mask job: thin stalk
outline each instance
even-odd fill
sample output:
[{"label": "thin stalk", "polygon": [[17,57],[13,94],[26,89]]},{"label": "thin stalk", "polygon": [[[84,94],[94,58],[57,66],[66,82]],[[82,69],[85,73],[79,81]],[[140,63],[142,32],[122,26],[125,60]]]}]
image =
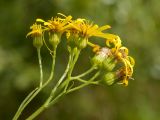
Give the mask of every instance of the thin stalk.
[{"label": "thin stalk", "polygon": [[63,93],[61,93],[53,100],[52,104],[46,105],[48,106],[43,105],[30,116],[25,120],[32,120],[36,117],[42,112],[50,106],[56,103],[59,98],[65,94],[66,93],[61,92]]},{"label": "thin stalk", "polygon": [[89,81],[83,84],[73,88],[67,91],[66,94],[70,93],[71,92],[75,91],[84,87],[90,84],[91,84],[92,81],[97,78],[100,74],[100,72],[97,72]]},{"label": "thin stalk", "polygon": [[49,98],[47,99],[45,104],[48,105],[51,100],[52,100],[55,94],[55,93],[62,82],[63,80],[66,76],[70,69],[70,66],[73,58],[73,54],[71,53],[69,57],[69,59],[66,69],[64,73],[58,81],[54,88],[52,90]]},{"label": "thin stalk", "polygon": [[19,108],[12,120],[17,120],[23,111],[26,107],[36,96],[44,87],[48,85],[48,84],[52,79],[54,75],[55,62],[56,56],[56,49],[55,47],[52,57],[52,67],[50,75],[48,79],[42,86],[37,89],[37,91],[35,91],[26,101],[26,99],[21,103],[24,103],[19,106],[21,106],[20,110]]},{"label": "thin stalk", "polygon": [[[73,79],[71,80],[76,80],[83,83],[88,83],[88,82],[88,81],[80,78],[75,78],[77,79]],[[92,81],[94,82],[89,82],[90,84],[93,84],[98,85],[99,81]]]},{"label": "thin stalk", "polygon": [[39,89],[37,88],[35,89],[27,95],[27,96],[23,101],[19,107],[14,117],[13,116],[13,120],[17,120],[20,115],[22,111],[23,106],[26,104],[26,103],[31,97],[35,92],[35,91]]},{"label": "thin stalk", "polygon": [[96,69],[96,68],[97,67],[93,66],[85,72],[79,75],[72,77],[72,79],[80,78],[85,76],[92,72],[92,71]]},{"label": "thin stalk", "polygon": [[62,82],[66,76],[70,68],[71,62],[73,58],[73,55],[71,53],[69,56],[69,60],[65,71],[59,80],[57,84],[58,87]]},{"label": "thin stalk", "polygon": [[71,67],[68,73],[68,77],[66,81],[66,85],[64,91],[66,91],[68,87],[71,77],[72,72],[77,61],[80,54],[80,50],[78,50],[76,54]]},{"label": "thin stalk", "polygon": [[51,100],[53,99],[53,101],[57,99],[58,101],[58,98],[62,96],[64,93],[65,92],[60,93],[54,100],[53,98],[54,96],[56,91],[62,82],[63,80],[66,76],[70,68],[71,63],[73,58],[73,54],[70,54],[68,63],[66,69],[64,73],[59,80],[51,92],[50,96],[49,97],[41,107],[36,110],[33,114],[29,116],[26,120],[31,120],[35,118],[37,116],[47,108],[48,108]]},{"label": "thin stalk", "polygon": [[42,87],[43,81],[43,75],[42,62],[41,57],[40,48],[37,48],[38,59],[39,63],[40,73],[40,82],[39,87]]}]

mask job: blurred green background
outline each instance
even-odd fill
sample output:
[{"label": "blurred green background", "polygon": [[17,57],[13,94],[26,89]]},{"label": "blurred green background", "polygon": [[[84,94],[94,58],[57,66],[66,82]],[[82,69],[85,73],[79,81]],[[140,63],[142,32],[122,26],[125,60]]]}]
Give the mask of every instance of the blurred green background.
[{"label": "blurred green background", "polygon": [[[159,38],[160,32],[160,0],[0,0],[0,120],[11,120],[21,102],[30,91],[37,85],[39,77],[39,72],[36,51],[32,46],[32,41],[25,37],[29,30],[29,26],[34,22],[36,18],[41,18],[46,20],[56,15],[57,11],[63,13],[66,15],[71,15],[75,18],[82,17],[89,19],[100,25],[108,24],[112,26],[112,29],[107,32],[118,34],[124,42],[122,43],[130,49],[130,54],[135,58],[136,62],[134,73],[135,81],[130,81],[128,87],[123,87],[118,85],[110,86],[90,86],[68,95],[63,98],[59,103],[42,113],[36,120],[156,120],[160,119],[160,97],[159,93],[160,89],[160,42]],[[68,58],[65,43],[61,43],[58,49],[58,54],[56,66],[56,77],[60,76],[64,69]],[[52,84],[47,88],[38,96],[36,98],[24,112],[20,119],[23,120],[39,106],[45,99],[49,93],[49,91],[53,84]],[[82,72],[88,68],[90,64],[88,61],[94,55],[88,47],[81,55],[80,59],[76,67],[75,74]],[[42,53],[45,75],[46,78],[49,73],[51,61],[49,54],[44,48]],[[94,41],[101,44],[102,40],[96,40]]]}]

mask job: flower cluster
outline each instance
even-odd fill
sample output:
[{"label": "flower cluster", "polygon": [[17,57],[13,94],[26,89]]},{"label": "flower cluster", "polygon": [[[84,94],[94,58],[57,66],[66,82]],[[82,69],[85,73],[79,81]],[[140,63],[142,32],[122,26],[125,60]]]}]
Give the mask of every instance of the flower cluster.
[{"label": "flower cluster", "polygon": [[[108,25],[100,26],[100,27],[96,24],[85,19],[79,18],[75,20],[70,15],[66,16],[58,12],[58,16],[46,21],[42,19],[36,19],[36,22],[30,27],[31,31],[26,35],[33,38],[33,44],[37,51],[40,73],[39,86],[34,89],[23,101],[17,111],[13,119],[13,120],[17,120],[21,114],[28,105],[49,83],[55,79],[54,73],[55,75],[56,51],[59,44],[62,40],[61,39],[62,35],[66,34],[68,53],[69,51],[69,57],[68,62],[66,68],[64,72],[54,85],[48,97],[44,103],[33,113],[25,120],[32,120],[47,108],[59,101],[60,98],[67,94],[82,88],[88,85],[92,84],[96,85],[103,84],[111,85],[117,83],[122,84],[127,87],[128,83],[128,79],[132,79],[133,69],[135,62],[133,58],[129,54],[129,50],[122,45],[120,37],[116,35],[107,33],[104,31],[112,27]],[[79,57],[82,50],[88,46],[91,47],[94,54],[95,54],[91,61],[92,66],[84,72],[78,75],[72,75],[75,65]],[[50,75],[47,80],[43,80],[43,74],[41,54],[41,48],[44,44],[48,50],[51,56],[52,62]],[[97,37],[103,39],[105,44],[103,47],[97,44],[93,43],[90,39],[90,37]],[[73,84],[76,82],[78,84]]]},{"label": "flower cluster", "polygon": [[[71,49],[76,48],[79,50],[81,50],[88,46],[92,47],[95,54],[91,61],[93,65],[94,66],[95,66],[102,71],[103,75],[102,74],[102,79],[109,85],[116,83],[124,84],[126,87],[128,84],[128,79],[132,79],[133,69],[135,63],[133,58],[132,57],[128,55],[128,50],[126,47],[122,46],[120,37],[116,35],[103,32],[111,27],[109,25],[105,25],[100,27],[96,24],[85,19],[79,18],[75,20],[72,19],[72,16],[66,16],[58,12],[58,16],[49,20],[46,21],[41,19],[37,19],[35,25],[34,23],[31,27],[31,32],[30,32],[26,35],[34,38],[33,43],[36,48],[40,48],[43,44],[44,43],[50,51],[53,51],[57,46],[60,43],[62,34],[66,34],[67,41],[68,47],[69,48]],[[105,47],[101,47],[100,45],[95,44],[90,41],[90,37],[98,37],[103,38],[106,42],[106,43]],[[44,37],[44,33],[48,33],[49,37],[49,42],[52,47],[53,48],[49,48],[45,41]]]}]

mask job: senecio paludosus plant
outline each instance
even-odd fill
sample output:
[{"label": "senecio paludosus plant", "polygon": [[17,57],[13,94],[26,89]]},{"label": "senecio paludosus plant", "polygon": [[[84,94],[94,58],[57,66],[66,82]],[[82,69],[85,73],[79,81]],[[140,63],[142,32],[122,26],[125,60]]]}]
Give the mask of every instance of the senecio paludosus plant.
[{"label": "senecio paludosus plant", "polygon": [[[91,84],[97,85],[104,84],[108,85],[112,85],[116,83],[126,86],[128,85],[128,80],[132,79],[133,69],[135,63],[133,58],[127,54],[129,53],[128,49],[121,44],[121,40],[119,36],[113,34],[105,33],[104,31],[112,27],[108,26],[110,25],[105,25],[101,27],[88,20],[80,18],[74,20],[71,16],[66,16],[60,13],[56,17],[49,20],[45,21],[41,19],[36,19],[36,22],[30,27],[31,31],[26,35],[33,38],[33,45],[37,50],[39,63],[40,73],[40,77],[39,84],[24,100],[19,107],[13,119],[13,120],[17,120],[19,118],[23,111],[27,106],[42,90],[44,88],[54,80],[54,72],[56,55],[56,51],[60,42],[65,42],[61,39],[62,35],[66,35],[66,46],[69,54],[69,58],[68,63],[64,72],[55,85],[51,91],[50,94],[44,103],[33,113],[25,120],[31,120],[33,119],[46,109],[58,102],[60,98],[72,92],[80,89]],[[91,47],[95,55],[90,59],[91,66],[88,70],[83,73],[76,76],[72,75],[75,65],[81,53],[86,47]],[[48,80],[43,81],[43,74],[41,58],[41,51],[42,45],[46,47],[51,56],[52,60],[51,72]],[[105,44],[103,47],[94,43],[89,39],[95,37],[101,38],[105,40]],[[86,76],[90,76],[90,78],[86,79]],[[76,84],[72,83],[76,82]]]}]

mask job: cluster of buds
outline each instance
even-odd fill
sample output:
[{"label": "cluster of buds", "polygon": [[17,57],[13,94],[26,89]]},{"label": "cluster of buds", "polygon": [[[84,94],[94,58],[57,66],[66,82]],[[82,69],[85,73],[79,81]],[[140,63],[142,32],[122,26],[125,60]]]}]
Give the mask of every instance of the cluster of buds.
[{"label": "cluster of buds", "polygon": [[[124,84],[126,87],[128,84],[128,80],[133,78],[132,77],[134,64],[134,59],[130,56],[128,56],[128,49],[121,44],[121,40],[119,36],[112,34],[106,33],[103,31],[112,28],[108,25],[105,25],[100,27],[96,24],[85,19],[79,18],[75,20],[72,19],[72,16],[66,16],[58,12],[58,16],[49,20],[45,21],[41,19],[36,19],[36,23],[31,26],[31,31],[26,35],[33,37],[33,43],[36,48],[41,48],[44,42],[48,49],[52,51],[52,48],[56,48],[57,46],[61,41],[61,35],[66,34],[67,41],[67,45],[69,49],[75,48],[81,50],[88,46],[92,47],[95,54],[95,55],[91,60],[92,64],[102,71],[103,75],[102,74],[102,79],[109,85],[116,83]],[[91,37],[98,37],[102,38],[107,41],[105,47],[102,47],[96,44],[92,43],[89,39]],[[48,33],[49,37],[49,41],[48,41],[52,47],[51,49],[48,47],[45,41],[44,34]]]}]

